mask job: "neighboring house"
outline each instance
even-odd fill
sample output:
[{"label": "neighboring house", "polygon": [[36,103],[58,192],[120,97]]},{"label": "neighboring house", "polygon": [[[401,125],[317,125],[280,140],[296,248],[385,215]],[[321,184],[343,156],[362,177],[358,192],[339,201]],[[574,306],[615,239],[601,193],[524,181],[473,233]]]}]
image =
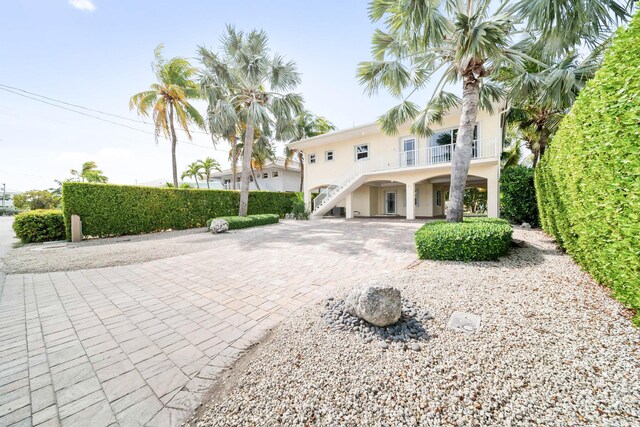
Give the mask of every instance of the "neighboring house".
[{"label": "neighboring house", "polygon": [[[459,110],[452,112],[444,117],[441,125],[432,125],[433,135],[427,138],[411,135],[408,125],[402,127],[397,136],[384,135],[375,123],[338,131],[291,143],[290,147],[301,150],[305,155],[304,197],[312,212],[312,218],[319,218],[338,207],[345,208],[346,217],[403,216],[410,219],[445,215],[445,194],[450,188],[451,162],[460,114]],[[495,106],[496,113],[492,115],[481,110],[478,114],[473,151],[467,186],[487,189],[487,215],[496,218],[499,213],[499,179],[503,129],[501,107]],[[311,207],[311,198],[314,193],[318,193]]]},{"label": "neighboring house", "polygon": [[[257,190],[259,185],[260,190],[283,192],[294,192],[300,190],[300,164],[293,160],[287,163],[285,168],[285,158],[278,157],[273,161],[267,161],[261,170],[254,170],[258,186],[251,176],[250,190]],[[220,180],[225,189],[232,189],[232,172],[230,168],[225,170],[212,174],[212,179]],[[240,190],[240,183],[242,166],[238,164],[236,182],[236,189]]]},{"label": "neighboring house", "polygon": [[13,204],[13,197],[22,192],[7,189],[4,193],[3,190],[0,186],[0,212],[4,213],[5,212],[13,212],[16,210]]}]

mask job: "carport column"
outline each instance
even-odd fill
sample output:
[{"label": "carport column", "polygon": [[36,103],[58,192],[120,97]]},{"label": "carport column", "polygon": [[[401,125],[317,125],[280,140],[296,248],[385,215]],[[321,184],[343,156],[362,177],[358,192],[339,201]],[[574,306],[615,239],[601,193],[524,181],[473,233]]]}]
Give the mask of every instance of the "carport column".
[{"label": "carport column", "polygon": [[406,219],[411,220],[415,220],[415,183],[406,183]]},{"label": "carport column", "polygon": [[492,217],[496,218],[499,217],[499,181],[498,176],[499,170],[494,174],[490,175],[487,179],[487,213],[488,217]]},{"label": "carport column", "polygon": [[345,207],[346,219],[352,219],[353,217],[352,195],[352,193],[349,193],[346,197]]}]

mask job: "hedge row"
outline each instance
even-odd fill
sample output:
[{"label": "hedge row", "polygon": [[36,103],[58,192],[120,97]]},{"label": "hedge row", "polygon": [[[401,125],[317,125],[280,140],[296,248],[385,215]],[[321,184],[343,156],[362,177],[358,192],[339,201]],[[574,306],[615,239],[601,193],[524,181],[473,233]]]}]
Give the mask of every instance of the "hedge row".
[{"label": "hedge row", "polygon": [[[205,226],[210,218],[236,215],[239,208],[239,191],[160,188],[120,185],[68,182],[63,184],[63,207],[67,238],[70,239],[70,218],[72,214],[80,215],[84,235],[98,237],[138,234],[173,229],[185,229]],[[292,211],[293,203],[301,198],[300,193],[291,193],[252,191],[249,196],[249,214],[275,214],[281,216]]]},{"label": "hedge row", "polygon": [[[640,311],[640,15],[636,15],[628,28],[619,30],[601,68],[581,93],[568,116],[564,120],[536,170],[536,187],[542,226],[584,268],[599,282],[612,288],[614,295],[629,307]],[[636,314],[635,322],[640,325],[640,314]]]},{"label": "hedge row", "polygon": [[415,241],[418,254],[421,259],[467,261],[477,261],[494,260],[508,253],[512,240],[512,227],[506,220],[494,218],[466,218],[460,223],[452,223],[444,221],[438,221],[428,222],[415,232]]},{"label": "hedge row", "polygon": [[211,222],[217,219],[221,219],[226,220],[229,225],[229,230],[240,229],[258,226],[279,223],[279,215],[273,214],[261,214],[257,215],[251,215],[243,217],[239,216],[229,216],[214,218],[207,221],[207,228],[210,228]]},{"label": "hedge row", "polygon": [[519,165],[507,168],[502,172],[500,180],[500,203],[501,207],[500,211],[502,217],[514,223],[520,224],[524,222],[528,223],[533,227],[540,227],[538,209],[534,184],[534,169]]},{"label": "hedge row", "polygon": [[17,214],[14,219],[13,229],[20,240],[24,243],[30,243],[61,240],[65,240],[65,230],[63,212],[59,210],[33,210]]}]

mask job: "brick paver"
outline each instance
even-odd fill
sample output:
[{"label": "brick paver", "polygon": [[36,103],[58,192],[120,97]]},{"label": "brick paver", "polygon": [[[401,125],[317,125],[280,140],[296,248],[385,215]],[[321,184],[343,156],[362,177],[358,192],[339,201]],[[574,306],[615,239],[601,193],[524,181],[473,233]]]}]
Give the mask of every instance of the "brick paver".
[{"label": "brick paver", "polygon": [[415,261],[412,234],[420,224],[396,221],[359,221],[286,222],[275,226],[243,231],[253,234],[250,239],[225,236],[211,250],[133,265],[67,272],[7,276],[0,302],[0,426],[19,425],[50,426],[178,426],[198,405],[218,373],[291,312],[321,296],[337,281],[398,270]]}]

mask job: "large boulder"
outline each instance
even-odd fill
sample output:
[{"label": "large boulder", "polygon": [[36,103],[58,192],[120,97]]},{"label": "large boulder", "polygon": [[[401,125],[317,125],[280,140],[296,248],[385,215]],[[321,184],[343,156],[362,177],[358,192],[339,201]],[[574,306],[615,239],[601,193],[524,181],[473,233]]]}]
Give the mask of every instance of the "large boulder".
[{"label": "large boulder", "polygon": [[391,286],[380,283],[372,283],[359,286],[352,290],[345,301],[345,308],[347,312],[377,326],[387,326],[395,323],[401,318],[402,309],[401,294],[399,290]]},{"label": "large boulder", "polygon": [[229,225],[227,221],[223,219],[217,219],[212,221],[210,227],[210,231],[216,234],[221,233],[223,233],[229,230]]}]

